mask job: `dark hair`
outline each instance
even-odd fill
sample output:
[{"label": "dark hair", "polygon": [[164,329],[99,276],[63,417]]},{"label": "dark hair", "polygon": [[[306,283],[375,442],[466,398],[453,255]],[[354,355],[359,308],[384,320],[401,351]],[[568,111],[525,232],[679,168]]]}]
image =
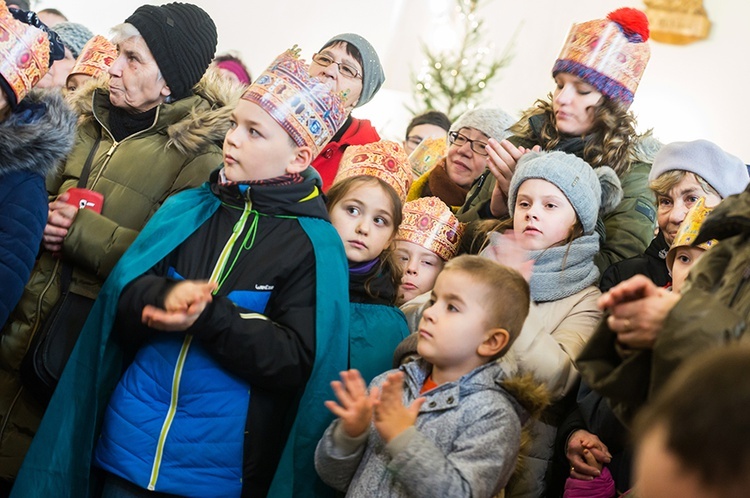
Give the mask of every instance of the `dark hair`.
[{"label": "dark hair", "polygon": [[414,127],[425,124],[429,124],[437,126],[443,129],[447,132],[450,130],[451,122],[447,115],[441,111],[431,110],[415,116],[414,116],[407,127],[405,137],[408,139],[409,134]]},{"label": "dark hair", "polygon": [[[632,113],[621,105],[603,95],[601,103],[595,107],[593,126],[589,134],[590,138],[585,144],[582,158],[594,168],[605,165],[609,166],[621,177],[630,170],[631,162],[631,155],[637,135],[635,128],[635,119]],[[552,106],[553,95],[549,94],[546,100],[538,99],[532,107],[524,112],[521,120],[510,128],[511,132],[524,139],[532,139],[543,141],[539,145],[545,150],[554,150],[563,137],[556,127],[556,122]],[[529,122],[530,117],[543,114],[547,117],[537,138],[534,133]]]},{"label": "dark hair", "polygon": [[390,200],[393,218],[393,230],[389,246],[381,253],[379,269],[365,283],[365,289],[369,296],[375,299],[380,297],[371,290],[370,283],[384,272],[388,271],[394,291],[393,304],[397,298],[397,290],[400,285],[403,271],[396,261],[394,254],[394,238],[402,221],[402,201],[394,189],[384,181],[374,176],[360,175],[347,178],[333,184],[327,193],[326,204],[329,213],[344,197],[351,190],[365,184],[374,184],[380,186],[386,193]]},{"label": "dark hair", "polygon": [[347,54],[354,58],[359,64],[362,70],[364,80],[365,65],[364,65],[361,53],[357,47],[343,40],[334,40],[329,43],[321,48],[320,51],[330,47],[338,46],[339,45],[343,46]]},{"label": "dark hair", "polygon": [[252,76],[249,70],[244,63],[238,56],[231,53],[224,53],[216,56],[213,61],[214,64],[221,62],[228,61],[234,62],[240,65],[240,66],[247,76],[252,84]]},{"label": "dark hair", "polygon": [[655,429],[663,428],[666,434],[666,448],[675,455],[683,467],[696,473],[702,483],[724,497],[745,497],[750,486],[750,401],[750,382],[744,381],[750,366],[750,347],[730,344],[686,361],[675,373],[655,399],[636,417],[635,430],[636,441],[640,442]]},{"label": "dark hair", "polygon": [[530,291],[528,282],[515,270],[499,264],[487,258],[473,255],[463,255],[454,258],[447,262],[442,271],[463,271],[486,289],[483,306],[487,314],[487,328],[502,328],[508,331],[509,335],[508,344],[492,360],[496,359],[505,354],[519,335],[529,311],[530,303]]}]

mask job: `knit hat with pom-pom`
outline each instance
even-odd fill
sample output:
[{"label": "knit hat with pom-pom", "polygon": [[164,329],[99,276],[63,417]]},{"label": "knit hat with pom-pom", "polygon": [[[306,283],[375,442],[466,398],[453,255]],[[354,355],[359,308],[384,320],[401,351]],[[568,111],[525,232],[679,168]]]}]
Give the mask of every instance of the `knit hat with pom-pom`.
[{"label": "knit hat with pom-pom", "polygon": [[508,196],[509,215],[513,217],[518,190],[523,182],[529,179],[541,179],[549,182],[558,187],[570,202],[587,235],[594,233],[598,217],[613,211],[621,201],[623,195],[620,181],[613,169],[605,165],[595,169],[579,157],[559,151],[552,152],[529,152],[520,158],[510,184]]},{"label": "knit hat with pom-pom", "polygon": [[647,42],[649,35],[648,19],[643,12],[632,8],[622,8],[609,13],[606,19],[599,19],[573,25],[559,56],[553,67],[553,77],[561,72],[573,74],[596,88],[602,94],[628,108],[631,104],[638,85],[650,57],[650,48]]}]

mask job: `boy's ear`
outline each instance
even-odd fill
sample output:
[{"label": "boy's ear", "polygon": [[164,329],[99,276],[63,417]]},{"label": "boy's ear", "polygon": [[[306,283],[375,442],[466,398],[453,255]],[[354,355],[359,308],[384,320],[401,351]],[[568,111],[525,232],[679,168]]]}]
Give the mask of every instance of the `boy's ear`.
[{"label": "boy's ear", "polygon": [[300,173],[306,169],[312,162],[314,158],[312,148],[308,146],[300,146],[295,148],[295,155],[292,161],[287,165],[286,172],[291,174],[296,173]]},{"label": "boy's ear", "polygon": [[485,340],[478,347],[477,352],[480,356],[490,358],[495,356],[501,352],[508,345],[510,338],[510,334],[505,328],[495,328],[489,330],[486,334]]}]

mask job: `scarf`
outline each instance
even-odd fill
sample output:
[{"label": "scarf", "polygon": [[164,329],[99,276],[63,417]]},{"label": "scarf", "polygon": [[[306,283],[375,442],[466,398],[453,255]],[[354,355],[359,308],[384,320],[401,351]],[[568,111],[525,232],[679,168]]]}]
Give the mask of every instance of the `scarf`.
[{"label": "scarf", "polygon": [[[561,136],[559,141],[553,150],[560,151],[575,155],[585,160],[583,155],[585,146],[595,138],[590,134],[585,136]],[[546,114],[537,114],[529,118],[529,122],[532,135],[531,139],[542,146],[542,149],[549,150],[545,143],[543,143],[541,136],[542,129],[548,119]]]},{"label": "scarf", "polygon": [[452,181],[448,175],[446,169],[446,160],[442,159],[429,173],[427,185],[423,189],[421,197],[426,197],[432,195],[438,197],[450,207],[455,206],[462,206],[466,199],[469,189],[465,189]]},{"label": "scarf", "polygon": [[534,261],[533,271],[530,281],[530,290],[532,302],[546,302],[559,300],[572,295],[596,283],[599,278],[599,272],[594,262],[594,257],[599,251],[599,238],[598,234],[580,236],[568,244],[530,252],[529,254]]}]

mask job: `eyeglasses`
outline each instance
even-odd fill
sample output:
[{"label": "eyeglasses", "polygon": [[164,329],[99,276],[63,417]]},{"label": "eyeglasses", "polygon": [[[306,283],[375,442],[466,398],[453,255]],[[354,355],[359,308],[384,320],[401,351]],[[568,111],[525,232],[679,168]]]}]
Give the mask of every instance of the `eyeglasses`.
[{"label": "eyeglasses", "polygon": [[484,156],[488,156],[488,153],[485,148],[488,144],[484,142],[476,140],[472,140],[460,133],[455,131],[448,133],[450,143],[455,145],[459,147],[463,145],[468,142],[472,151],[480,155]]},{"label": "eyeglasses", "polygon": [[321,66],[326,67],[330,66],[331,64],[335,64],[338,66],[338,70],[341,75],[347,78],[356,79],[361,79],[363,75],[359,71],[357,68],[350,64],[345,62],[336,62],[330,55],[323,53],[317,53],[312,56],[313,61]]}]

